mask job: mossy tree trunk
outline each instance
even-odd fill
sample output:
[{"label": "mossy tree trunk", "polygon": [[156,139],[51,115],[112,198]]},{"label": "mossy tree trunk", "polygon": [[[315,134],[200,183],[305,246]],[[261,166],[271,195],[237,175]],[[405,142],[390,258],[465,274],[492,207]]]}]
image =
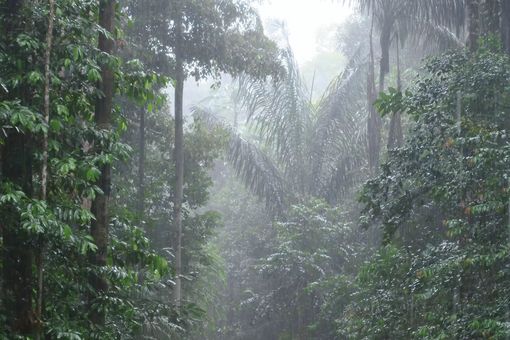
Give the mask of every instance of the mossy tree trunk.
[{"label": "mossy tree trunk", "polygon": [[[93,301],[108,291],[108,282],[104,275],[99,273],[101,268],[106,266],[107,262],[109,218],[109,201],[111,181],[111,167],[108,163],[102,166],[98,185],[102,189],[102,194],[98,194],[92,204],[92,212],[95,218],[91,226],[91,234],[98,249],[90,255],[91,262],[95,267],[95,273],[91,275],[90,282],[93,292],[91,299]],[[101,66],[101,80],[99,84],[99,89],[103,95],[96,101],[95,116],[95,121],[98,129],[111,130],[111,125],[112,107],[114,88],[114,75],[111,67],[106,61]],[[104,29],[113,34],[115,18],[115,12],[116,0],[101,0],[99,12],[99,25]],[[103,34],[99,34],[99,51],[109,55],[113,54],[114,42]],[[103,326],[105,322],[105,313],[96,308],[92,308],[89,316],[91,323],[99,326]]]}]

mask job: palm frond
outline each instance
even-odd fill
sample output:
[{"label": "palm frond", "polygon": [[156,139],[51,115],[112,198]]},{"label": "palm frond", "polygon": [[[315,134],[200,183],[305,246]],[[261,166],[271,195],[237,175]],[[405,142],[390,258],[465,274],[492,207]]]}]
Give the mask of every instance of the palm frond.
[{"label": "palm frond", "polygon": [[277,215],[282,213],[288,205],[291,197],[288,184],[272,159],[259,147],[255,144],[245,139],[232,127],[206,108],[198,107],[194,107],[192,111],[195,118],[199,119],[210,127],[215,128],[220,128],[227,132],[228,136],[228,142],[226,146],[227,158],[237,175],[251,192],[264,201],[268,210],[272,213]]},{"label": "palm frond", "polygon": [[435,37],[449,38],[450,43],[459,43],[452,37],[457,37],[465,24],[466,18],[465,8],[466,4],[466,0],[350,0],[349,3],[353,4],[363,13],[374,16],[380,28],[384,23],[399,26],[399,37],[404,40],[411,36],[420,36],[427,35]]},{"label": "palm frond", "polygon": [[466,0],[347,0],[347,2],[357,7],[361,12],[369,14],[374,13],[377,19],[390,15],[396,20],[406,20],[406,18],[415,17],[421,18],[420,21],[433,23],[451,27],[463,26],[465,22],[465,10]]},{"label": "palm frond", "polygon": [[288,206],[289,194],[286,188],[288,187],[278,169],[268,155],[264,153],[261,149],[239,136],[231,139],[229,145],[228,159],[233,166],[237,174],[243,181],[246,186],[257,196],[265,200],[266,208],[274,213],[279,214]]},{"label": "palm frond", "polygon": [[303,83],[298,67],[293,56],[292,52],[289,48],[284,55],[286,75],[278,81],[269,81],[263,82],[249,79],[245,79],[240,82],[241,94],[244,99],[243,103],[249,114],[248,118],[258,134],[262,137],[265,143],[274,153],[275,158],[282,167],[286,177],[297,179],[300,175],[295,173],[295,169],[300,169],[304,161],[304,154],[306,139],[306,131],[310,127],[311,107],[306,98],[308,98],[306,88]]},{"label": "palm frond", "polygon": [[366,62],[360,54],[356,53],[342,73],[332,81],[317,107],[317,117],[314,128],[314,136],[310,145],[310,151],[313,167],[312,173],[313,177],[312,184],[315,192],[330,192],[326,196],[337,198],[346,192],[356,181],[357,176],[353,176],[352,171],[357,171],[367,162],[366,137],[366,113],[364,109],[365,103],[363,94],[365,85]]},{"label": "palm frond", "polygon": [[423,23],[421,26],[421,40],[427,42],[433,42],[436,47],[441,51],[449,49],[458,48],[463,48],[465,45],[463,41],[453,32],[449,28],[445,26],[428,23]]}]

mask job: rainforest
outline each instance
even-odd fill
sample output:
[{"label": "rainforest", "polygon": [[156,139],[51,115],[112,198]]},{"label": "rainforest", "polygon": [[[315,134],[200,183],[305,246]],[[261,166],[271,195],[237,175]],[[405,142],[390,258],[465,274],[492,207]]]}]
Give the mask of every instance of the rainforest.
[{"label": "rainforest", "polygon": [[0,0],[0,339],[139,340],[393,340],[510,339],[510,0]]}]

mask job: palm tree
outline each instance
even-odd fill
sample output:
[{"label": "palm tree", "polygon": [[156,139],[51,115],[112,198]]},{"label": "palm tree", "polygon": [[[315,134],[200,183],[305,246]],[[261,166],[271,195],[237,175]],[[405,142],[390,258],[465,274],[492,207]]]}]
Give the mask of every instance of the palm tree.
[{"label": "palm tree", "polygon": [[258,141],[247,140],[235,129],[220,121],[214,113],[203,107],[196,107],[194,111],[196,116],[212,125],[224,127],[229,133],[228,157],[237,174],[249,189],[260,198],[264,199],[269,210],[276,214],[282,213],[289,204],[309,196],[321,197],[333,203],[344,196],[365,174],[367,159],[365,122],[366,112],[363,99],[364,73],[366,62],[360,62],[357,54],[345,69],[331,84],[317,105],[310,102],[309,93],[305,87],[291,51],[287,49],[283,57],[287,76],[279,81],[255,81],[244,77],[240,79],[242,106],[247,110],[248,122]]},{"label": "palm tree", "polygon": [[[353,0],[350,2],[356,4],[360,11],[371,16],[373,23],[380,33],[380,42],[381,56],[379,66],[379,92],[384,91],[386,75],[390,72],[390,49],[393,41],[403,43],[411,35],[415,37],[424,37],[428,39],[454,46],[459,44],[459,40],[451,33],[450,28],[459,28],[465,23],[465,0]],[[400,146],[400,135],[402,130],[398,112],[391,116],[390,131],[388,141],[388,146]],[[380,151],[380,124],[372,121],[371,135],[376,135],[369,138],[373,162],[378,163],[378,155]],[[373,96],[370,96],[369,88],[369,105],[373,105]]]},{"label": "palm tree", "polygon": [[390,51],[391,43],[398,37],[401,41],[405,41],[409,35],[420,36],[428,35],[430,36],[434,34],[440,37],[445,34],[449,36],[445,30],[449,28],[458,28],[464,25],[465,19],[465,0],[360,0],[354,0],[361,11],[368,14],[374,18],[374,22],[378,27],[380,34],[380,44],[381,52],[379,86],[379,91],[384,91],[385,77],[390,69]]}]

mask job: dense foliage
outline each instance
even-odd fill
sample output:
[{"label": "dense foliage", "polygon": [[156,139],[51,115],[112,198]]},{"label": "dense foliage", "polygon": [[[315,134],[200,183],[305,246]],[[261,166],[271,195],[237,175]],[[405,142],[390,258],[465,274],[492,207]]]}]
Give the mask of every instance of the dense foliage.
[{"label": "dense foliage", "polygon": [[[349,138],[363,130],[360,126],[347,126],[346,117],[357,108],[354,94],[344,99],[342,78],[360,86],[360,81],[352,77],[363,64],[354,59],[320,103],[312,105],[301,87],[299,73],[290,65],[287,79],[281,85],[242,83],[241,90],[247,103],[248,128],[231,136],[230,160],[248,187],[274,210],[280,197],[286,197],[291,203],[269,221],[253,219],[254,211],[238,210],[248,220],[227,222],[225,256],[230,263],[245,264],[229,268],[227,281],[231,290],[226,301],[233,301],[224,333],[216,338],[283,339],[408,339],[412,338],[451,339],[506,338],[508,334],[507,282],[508,244],[508,155],[507,145],[509,60],[488,22],[483,22],[475,33],[486,36],[468,51],[463,49],[441,54],[426,61],[424,68],[404,75],[407,89],[402,91],[400,68],[416,65],[414,52],[403,51],[390,78],[398,86],[381,93],[374,106],[384,120],[399,112],[408,128],[405,141],[400,147],[392,146],[384,157],[378,173],[361,188],[358,199],[360,206],[353,202],[354,194],[340,195],[342,186],[357,188],[356,183],[366,175],[366,156]],[[342,162],[326,169],[343,170],[349,150],[363,160],[321,188],[322,172],[308,169],[307,165],[317,166],[317,153],[308,151],[317,142],[329,163],[337,158]],[[455,44],[455,35],[440,27],[414,32],[419,37],[437,34],[436,52],[447,39]],[[332,112],[326,117],[327,131],[311,138],[315,119],[322,119],[322,112]],[[328,207],[313,197],[321,197],[340,209]],[[487,14],[490,10],[484,2],[478,10]],[[334,104],[330,110],[321,111],[327,102]],[[233,213],[231,207],[223,209],[227,217]],[[382,131],[387,134],[391,127],[382,124]],[[339,143],[348,140],[345,150]],[[253,143],[248,145],[239,135]],[[283,187],[287,195],[278,194]],[[241,200],[244,194],[233,194]],[[329,196],[330,189],[338,196]]]},{"label": "dense foliage", "polygon": [[[128,69],[129,63],[110,56],[101,55],[95,46],[99,29],[94,21],[98,8],[97,4],[78,1],[64,1],[56,5],[55,35],[51,66],[51,116],[47,125],[41,114],[43,105],[44,72],[41,57],[44,53],[48,5],[41,3],[31,6],[20,4],[19,13],[9,13],[7,8],[2,14],[2,107],[2,192],[1,199],[3,240],[2,245],[3,290],[2,313],[6,327],[1,327],[2,337],[10,337],[17,333],[28,334],[41,331],[55,338],[116,337],[121,333],[134,334],[141,319],[155,312],[149,300],[143,309],[135,307],[136,293],[156,283],[169,272],[168,263],[151,250],[143,233],[122,216],[111,215],[110,252],[107,268],[97,268],[89,262],[89,254],[97,249],[87,227],[94,218],[90,210],[90,203],[100,191],[97,185],[101,167],[107,163],[111,164],[127,157],[131,148],[118,140],[124,124],[120,115],[116,115],[116,129],[109,134],[97,128],[93,120],[95,100],[99,94],[95,85],[100,79],[98,60],[106,57],[115,67],[115,72],[119,80],[118,93],[128,95],[136,84],[128,79],[137,79]],[[92,293],[88,282],[91,272],[99,271],[108,278],[111,288],[107,294],[90,301],[84,297]],[[48,134],[48,196],[42,201],[38,193],[41,187],[42,139],[44,134]],[[95,309],[106,310],[109,317],[104,328],[98,329],[90,327],[88,319],[89,311]],[[32,309],[32,289],[44,299],[36,301],[41,311]],[[152,85],[148,82],[142,91],[149,92]],[[37,275],[32,275],[32,262],[37,268]],[[28,288],[28,297],[20,290]]]},{"label": "dense foliage", "polygon": [[[2,258],[0,262],[2,290],[0,338],[25,337],[79,339],[101,339],[181,336],[200,320],[211,301],[198,290],[205,277],[219,268],[220,262],[208,242],[220,222],[217,212],[196,211],[208,201],[208,188],[212,183],[208,173],[223,141],[222,133],[206,130],[198,120],[186,128],[184,212],[184,271],[186,304],[176,307],[171,297],[175,276],[175,265],[171,247],[174,238],[171,197],[175,194],[172,149],[176,137],[172,132],[173,120],[166,116],[164,89],[172,76],[173,56],[155,46],[172,48],[164,35],[159,41],[147,39],[162,22],[152,21],[136,1],[118,5],[111,1],[51,1],[32,4],[22,1],[1,1],[1,34],[0,120],[2,129],[0,219]],[[247,3],[210,2],[218,17],[207,17],[197,1],[186,13],[198,23],[207,18],[211,20],[206,29],[214,28],[215,42],[223,42],[225,49],[210,50],[217,59],[215,65],[200,65],[200,77],[215,74],[220,70],[236,72],[251,70],[261,76],[278,67],[277,49],[263,34],[256,14]],[[248,66],[243,62],[252,56],[252,44],[265,44],[258,49],[257,63]],[[211,56],[196,50],[188,57],[211,61]],[[233,60],[218,57],[228,48],[240,51],[228,54]],[[198,32],[189,36],[195,44],[203,36]],[[146,114],[142,124],[138,112]],[[152,8],[153,13],[167,7]],[[109,101],[114,103],[112,110],[107,107]],[[175,5],[167,12],[175,14]],[[140,163],[145,173],[140,175]],[[168,15],[163,22],[171,22]]]},{"label": "dense foliage", "polygon": [[[503,338],[508,335],[507,321],[508,282],[508,158],[508,88],[510,84],[510,65],[508,56],[483,47],[474,55],[458,52],[432,59],[427,63],[426,72],[406,94],[384,97],[378,103],[380,107],[398,106],[417,120],[404,147],[390,154],[379,177],[366,183],[361,199],[365,204],[365,222],[378,221],[384,229],[386,242],[391,244],[381,250],[377,259],[363,269],[358,282],[363,299],[352,306],[349,322],[361,338],[375,333],[382,337],[431,338]],[[382,289],[384,300],[379,299]]]}]

